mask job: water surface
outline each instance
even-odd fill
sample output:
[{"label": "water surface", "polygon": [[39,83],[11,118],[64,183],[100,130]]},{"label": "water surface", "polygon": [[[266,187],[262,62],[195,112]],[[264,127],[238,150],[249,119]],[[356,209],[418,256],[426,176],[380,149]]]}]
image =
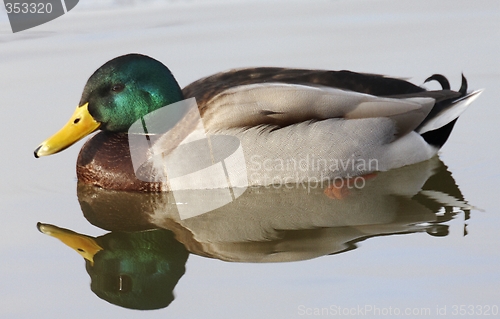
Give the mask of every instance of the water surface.
[{"label": "water surface", "polygon": [[[467,311],[492,311],[499,305],[500,263],[497,207],[498,135],[500,68],[500,7],[498,1],[379,1],[270,2],[184,2],[137,4],[132,6],[76,7],[67,15],[31,30],[12,35],[5,17],[0,18],[0,82],[2,102],[0,207],[2,221],[0,315],[7,318],[100,317],[253,318],[336,317],[345,309],[365,309],[364,315],[387,318],[389,310],[414,313],[410,317],[453,317],[462,304]],[[381,175],[344,201],[330,200],[321,191],[252,189],[223,211],[206,214],[195,220],[181,220],[168,207],[169,197],[154,199],[161,210],[142,204],[145,199],[79,189],[74,167],[81,142],[60,154],[36,160],[32,156],[34,148],[67,120],[77,103],[86,80],[95,69],[110,58],[130,52],[146,53],[167,64],[182,86],[211,73],[235,67],[268,66],[342,69],[404,77],[419,85],[432,73],[445,73],[454,89],[459,88],[461,71],[467,76],[470,88],[487,88],[484,94],[463,114],[437,160]],[[98,238],[103,242],[123,230],[134,231],[156,225],[166,229],[160,242],[169,242],[172,232],[190,254],[179,263],[186,268],[173,289],[175,299],[165,308],[140,313],[105,301],[92,292],[83,257],[53,238],[41,234],[36,227],[39,221]],[[120,217],[136,205],[148,208]],[[104,215],[99,200],[112,203]],[[165,215],[152,214],[162,210]]]}]

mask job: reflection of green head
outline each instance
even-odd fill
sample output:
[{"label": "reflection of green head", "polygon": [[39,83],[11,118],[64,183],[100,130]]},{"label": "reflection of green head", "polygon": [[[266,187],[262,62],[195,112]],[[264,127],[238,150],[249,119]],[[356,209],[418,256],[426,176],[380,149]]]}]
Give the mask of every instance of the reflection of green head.
[{"label": "reflection of green head", "polygon": [[107,234],[97,239],[103,249],[95,254],[93,266],[90,261],[86,261],[86,268],[91,278],[91,290],[101,298],[117,305],[128,308],[145,310],[162,308],[168,306],[174,298],[173,290],[178,281],[185,271],[185,264],[188,254],[184,246],[175,240],[173,234],[166,230],[153,230],[140,232],[115,232]]}]

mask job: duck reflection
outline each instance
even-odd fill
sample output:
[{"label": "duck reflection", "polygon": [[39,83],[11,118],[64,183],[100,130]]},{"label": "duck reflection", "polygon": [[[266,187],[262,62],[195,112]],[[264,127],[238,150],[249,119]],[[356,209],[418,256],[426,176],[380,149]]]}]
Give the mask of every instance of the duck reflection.
[{"label": "duck reflection", "polygon": [[[86,260],[86,268],[92,279],[92,290],[102,298],[122,306],[141,309],[164,307],[173,299],[172,289],[183,274],[188,251],[193,254],[233,262],[282,262],[304,260],[354,249],[359,241],[376,236],[422,232],[435,236],[447,236],[449,226],[444,224],[462,211],[468,219],[470,209],[445,165],[436,157],[428,161],[379,174],[363,181],[363,187],[348,189],[340,199],[332,199],[324,187],[307,185],[249,188],[242,195],[226,205],[205,213],[188,214],[190,210],[199,212],[217,195],[215,190],[183,191],[183,202],[176,201],[173,193],[137,193],[106,190],[82,184],[78,184],[78,198],[84,215],[91,224],[112,232],[95,239],[53,226],[42,224],[38,227],[43,233],[59,238],[78,251]],[[58,233],[73,234],[78,238],[77,245]]]},{"label": "duck reflection", "polygon": [[163,308],[169,305],[174,298],[173,289],[184,273],[188,253],[182,244],[175,240],[172,232],[161,229],[138,232],[114,232],[95,238],[52,225],[38,223],[38,229],[43,233],[57,238],[75,250],[85,258],[86,269],[91,279],[91,290],[99,297],[111,303],[128,308],[146,310]]}]

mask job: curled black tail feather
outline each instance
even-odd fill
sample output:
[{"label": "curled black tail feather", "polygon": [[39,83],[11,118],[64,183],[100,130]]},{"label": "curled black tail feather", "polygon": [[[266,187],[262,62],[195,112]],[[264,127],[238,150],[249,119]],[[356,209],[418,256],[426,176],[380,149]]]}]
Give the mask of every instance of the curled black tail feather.
[{"label": "curled black tail feather", "polygon": [[461,86],[459,90],[459,91],[461,94],[461,96],[465,96],[467,93],[468,85],[467,80],[462,72],[462,81]]},{"label": "curled black tail feather", "polygon": [[[440,74],[433,74],[433,75],[427,78],[424,82],[425,83],[429,82],[433,80],[437,81],[441,86],[443,90],[450,90],[451,88],[450,84],[447,78],[444,76]],[[463,73],[462,76],[463,78]]]},{"label": "curled black tail feather", "polygon": [[[451,88],[450,84],[447,78],[444,76],[440,74],[433,74],[433,75],[427,78],[423,83],[427,83],[434,80],[438,82],[441,86],[443,90],[450,90]],[[462,72],[461,77],[461,86],[459,90],[458,91],[461,95],[459,96],[464,97],[467,93],[468,85],[467,80]]]},{"label": "curled black tail feather", "polygon": [[[442,112],[451,107],[460,100],[467,95],[468,83],[464,75],[462,73],[462,79],[460,88],[458,92],[461,96],[438,101],[426,118],[419,127],[422,127],[427,121],[432,119],[437,116]],[[458,117],[445,125],[437,129],[423,133],[422,136],[426,142],[439,148],[443,146],[447,140],[458,118]],[[440,83],[443,90],[450,90],[450,84],[446,77],[439,74],[435,74],[426,79],[424,83],[434,80]]]}]

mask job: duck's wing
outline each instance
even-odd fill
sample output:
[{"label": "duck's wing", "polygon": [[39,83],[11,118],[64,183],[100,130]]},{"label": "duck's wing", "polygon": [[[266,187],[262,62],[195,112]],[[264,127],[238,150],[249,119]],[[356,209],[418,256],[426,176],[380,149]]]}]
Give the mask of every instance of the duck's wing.
[{"label": "duck's wing", "polygon": [[415,97],[401,98],[379,97],[367,94],[329,87],[313,85],[274,83],[263,83],[237,86],[223,91],[204,103],[203,121],[206,128],[211,131],[222,130],[227,128],[244,127],[255,127],[261,125],[271,125],[277,127],[282,127],[313,120],[323,120],[335,118],[350,119],[375,118],[388,118],[392,119],[396,128],[396,135],[401,136],[415,129],[428,115],[435,103],[435,99],[428,97]]},{"label": "duck's wing", "polygon": [[461,97],[465,96],[467,85],[465,79],[459,92],[449,90],[449,84],[444,76],[434,75],[425,81],[444,79],[438,82],[443,86],[443,90],[427,91],[423,88],[401,79],[386,77],[381,75],[357,73],[348,71],[336,71],[272,68],[248,68],[222,72],[199,80],[182,89],[186,98],[195,97],[207,129],[214,130],[235,127],[254,127],[260,125],[272,125],[280,127],[311,120],[321,120],[331,118],[355,119],[360,118],[387,117],[392,119],[396,127],[397,136],[401,136],[423,125],[443,109],[446,109]]},{"label": "duck's wing", "polygon": [[344,70],[340,71],[299,69],[264,67],[257,68],[245,68],[229,70],[225,72],[221,72],[201,79],[194,82],[184,88],[183,93],[186,98],[195,97],[199,102],[200,109],[203,111],[203,103],[225,90],[238,86],[251,84],[276,83],[296,84],[325,86],[378,96],[400,95],[405,94],[411,94],[425,91],[424,89],[404,80],[375,74],[358,73]]}]

